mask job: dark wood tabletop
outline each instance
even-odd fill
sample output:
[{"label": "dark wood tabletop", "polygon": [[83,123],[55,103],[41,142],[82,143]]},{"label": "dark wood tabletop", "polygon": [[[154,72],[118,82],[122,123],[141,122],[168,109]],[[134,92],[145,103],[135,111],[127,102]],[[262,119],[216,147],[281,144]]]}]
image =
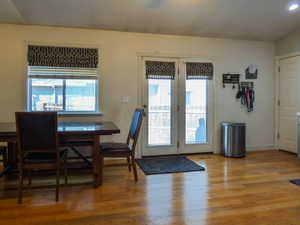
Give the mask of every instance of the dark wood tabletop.
[{"label": "dark wood tabletop", "polygon": [[[60,122],[58,125],[58,134],[61,135],[81,135],[79,136],[86,135],[108,135],[120,133],[120,129],[112,122]],[[2,138],[9,137],[15,137],[16,135],[16,127],[15,123],[0,123],[0,141]]]}]

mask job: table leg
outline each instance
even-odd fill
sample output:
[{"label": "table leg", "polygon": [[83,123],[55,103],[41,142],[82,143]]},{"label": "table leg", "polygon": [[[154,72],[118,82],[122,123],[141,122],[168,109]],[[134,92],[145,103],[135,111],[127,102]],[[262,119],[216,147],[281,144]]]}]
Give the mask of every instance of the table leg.
[{"label": "table leg", "polygon": [[11,168],[16,169],[18,168],[18,152],[17,143],[15,142],[8,142],[7,155],[8,156],[7,161],[7,166],[8,164]]},{"label": "table leg", "polygon": [[94,182],[94,186],[97,187],[101,185],[102,185],[103,173],[103,156],[100,152],[100,137],[97,135],[95,135],[94,138],[93,155],[93,164]]},{"label": "table leg", "polygon": [[1,171],[0,172],[0,178],[5,175],[9,175],[13,170],[17,169],[17,146],[15,142],[8,142],[7,151],[6,153],[5,151],[6,157],[7,157],[5,161],[3,170]]}]

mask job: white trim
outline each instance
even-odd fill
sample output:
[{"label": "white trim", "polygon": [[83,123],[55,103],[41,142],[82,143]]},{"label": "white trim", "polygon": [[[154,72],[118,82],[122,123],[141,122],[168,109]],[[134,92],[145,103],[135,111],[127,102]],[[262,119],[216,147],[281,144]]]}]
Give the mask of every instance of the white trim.
[{"label": "white trim", "polygon": [[267,144],[269,145],[257,146],[247,146],[246,148],[246,152],[251,152],[260,151],[273,150],[277,150],[277,148],[272,144]]},{"label": "white trim", "polygon": [[288,58],[299,56],[300,56],[300,52],[293,52],[295,53],[291,53],[278,56],[275,56],[275,60],[279,60],[283,59]]},{"label": "white trim", "polygon": [[211,56],[204,54],[189,54],[171,53],[164,53],[156,51],[154,52],[138,52],[136,53],[137,57],[144,57],[155,58],[159,57],[162,58],[171,58],[180,59],[184,60],[184,58],[189,58],[187,59],[193,60],[193,59],[197,61],[202,60],[213,63],[215,62],[217,58],[216,57],[212,58],[211,57]]},{"label": "white trim", "polygon": [[277,135],[279,131],[279,108],[278,104],[279,98],[279,78],[280,74],[279,69],[280,63],[280,59],[279,59],[275,61],[275,79],[274,83],[275,97],[274,114],[274,147],[277,148],[278,148],[278,140]]},{"label": "white trim", "polygon": [[101,112],[58,112],[58,115],[61,117],[69,117],[80,116],[78,117],[84,116],[82,117],[87,116],[103,116],[103,113]]}]

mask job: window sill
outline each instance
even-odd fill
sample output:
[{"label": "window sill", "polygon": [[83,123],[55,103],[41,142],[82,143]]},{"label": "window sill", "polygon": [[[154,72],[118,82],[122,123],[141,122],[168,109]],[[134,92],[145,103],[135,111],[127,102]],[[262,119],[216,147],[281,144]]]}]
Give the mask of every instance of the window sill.
[{"label": "window sill", "polygon": [[103,116],[103,113],[101,112],[58,112],[59,117],[79,117],[94,116]]}]

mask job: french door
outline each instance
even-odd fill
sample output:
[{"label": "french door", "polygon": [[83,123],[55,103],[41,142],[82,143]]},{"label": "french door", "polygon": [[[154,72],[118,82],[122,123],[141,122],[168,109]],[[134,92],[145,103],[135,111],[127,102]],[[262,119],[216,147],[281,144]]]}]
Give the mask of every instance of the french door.
[{"label": "french door", "polygon": [[[144,77],[143,82],[143,104],[145,109],[146,115],[143,132],[142,155],[147,156],[192,153],[213,152],[212,145],[212,108],[213,104],[212,99],[212,81],[204,79],[187,79],[186,72],[186,62],[201,62],[201,60],[193,59],[167,58],[150,58],[143,58]],[[146,62],[167,62],[173,65],[174,69],[174,76],[147,76]],[[158,71],[164,66],[157,64]]]}]

